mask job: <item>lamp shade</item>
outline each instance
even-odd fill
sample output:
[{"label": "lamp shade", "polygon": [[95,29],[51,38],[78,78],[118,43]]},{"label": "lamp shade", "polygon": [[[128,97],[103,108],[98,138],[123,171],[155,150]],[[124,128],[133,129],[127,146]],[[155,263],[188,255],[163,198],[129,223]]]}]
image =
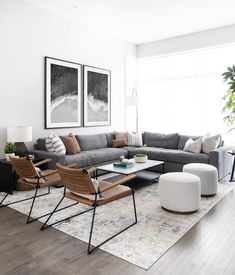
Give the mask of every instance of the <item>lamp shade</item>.
[{"label": "lamp shade", "polygon": [[126,96],[126,106],[138,106],[138,97],[134,95],[130,96]]},{"label": "lamp shade", "polygon": [[14,127],[8,127],[7,130],[7,141],[10,142],[25,142],[32,141],[32,127],[30,126],[16,126]]}]

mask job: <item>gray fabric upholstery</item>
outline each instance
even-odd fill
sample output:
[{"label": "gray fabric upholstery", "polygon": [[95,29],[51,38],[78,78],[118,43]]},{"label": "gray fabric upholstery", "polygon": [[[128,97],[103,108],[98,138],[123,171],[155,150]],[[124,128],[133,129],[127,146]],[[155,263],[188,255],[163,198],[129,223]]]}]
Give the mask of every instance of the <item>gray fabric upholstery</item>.
[{"label": "gray fabric upholstery", "polygon": [[149,147],[154,147],[172,149],[177,149],[178,147],[179,135],[178,133],[168,134],[155,133],[149,132],[145,132],[145,134],[144,143]]},{"label": "gray fabric upholstery", "polygon": [[232,168],[232,155],[228,153],[229,148],[227,147],[220,147],[216,149],[211,151],[209,154],[209,164],[214,165],[218,170],[219,179],[223,178],[224,177],[230,173]]},{"label": "gray fabric upholstery", "polygon": [[66,155],[65,158],[65,163],[66,165],[75,163],[76,164],[80,167],[85,167],[92,166],[94,164],[92,159],[87,152],[80,152],[80,153],[73,155]]},{"label": "gray fabric upholstery", "polygon": [[[184,164],[181,163],[167,162],[168,161],[164,162],[164,173],[171,172],[182,172]],[[160,164],[159,166],[156,166],[149,169],[148,170],[156,172],[162,173],[163,168]]]},{"label": "gray fabric upholstery", "polygon": [[77,135],[75,136],[78,141],[79,144],[82,151],[92,150],[95,149],[104,148],[108,147],[108,144],[107,139],[105,134],[98,134],[96,135]]},{"label": "gray fabric upholstery", "polygon": [[[197,136],[183,135],[179,135],[179,138],[178,149],[183,150],[185,144],[188,139],[191,138],[194,140],[198,139],[199,138],[203,136]],[[223,146],[223,142],[224,143],[222,139],[222,138],[221,136],[220,142],[218,147],[219,147]]]},{"label": "gray fabric upholstery", "polygon": [[37,150],[42,150],[47,151],[45,144],[46,140],[46,138],[39,138],[37,141]]},{"label": "gray fabric upholstery", "polygon": [[167,149],[163,148],[147,147],[140,147],[142,148],[133,149],[129,151],[130,157],[132,157],[138,152],[146,153],[148,155],[149,159],[156,160],[172,162],[177,163],[181,163],[183,164],[197,162],[204,163],[208,163],[209,161],[209,156],[206,154],[201,153],[199,154],[187,152],[185,152],[181,150]]},{"label": "gray fabric upholstery", "polygon": [[51,159],[51,160],[48,164],[48,168],[50,169],[54,169],[56,168],[56,164],[57,162],[63,165],[65,164],[65,155],[52,152],[45,151],[41,150],[33,150],[29,152],[33,154],[38,158],[41,159]]},{"label": "gray fabric upholstery", "polygon": [[111,133],[105,133],[107,139],[108,147],[112,147],[112,140],[116,139],[115,138],[115,137],[113,132],[109,132]]},{"label": "gray fabric upholstery", "polygon": [[123,157],[128,157],[128,151],[124,149],[120,148],[104,148],[100,149],[92,150],[86,152],[91,158],[94,165],[99,164],[105,163],[106,162],[118,160],[121,155],[125,156]]},{"label": "gray fabric upholstery", "polygon": [[195,136],[183,135],[179,135],[178,149],[181,150],[183,150],[184,147],[186,142],[189,138],[193,138],[191,139],[195,140],[199,138],[203,136]]},{"label": "gray fabric upholstery", "polygon": [[[115,161],[122,155],[132,158],[137,153],[146,153],[150,159],[164,161],[164,171],[167,172],[182,171],[183,165],[189,163],[197,162],[202,163],[208,163],[217,167],[219,179],[221,179],[231,172],[232,156],[227,153],[230,147],[221,147],[214,150],[207,154],[202,153],[198,154],[182,151],[186,142],[189,138],[196,139],[200,136],[193,136],[173,134],[168,135],[146,132],[143,134],[144,142],[149,146],[139,147],[128,146],[120,148],[112,148],[112,141],[114,137],[113,133],[109,133],[94,135],[80,135],[76,136],[82,150],[81,153],[74,155],[65,155],[47,152],[45,146],[45,138],[39,138],[35,147],[39,150],[30,151],[38,158],[49,158],[53,160],[49,164],[49,169],[53,169],[56,168],[56,163],[58,162],[64,165],[75,163],[82,167],[86,167],[94,165],[101,165],[104,163]],[[157,169],[162,173],[162,167],[160,166],[152,169]],[[148,145],[152,144],[151,147]]]}]

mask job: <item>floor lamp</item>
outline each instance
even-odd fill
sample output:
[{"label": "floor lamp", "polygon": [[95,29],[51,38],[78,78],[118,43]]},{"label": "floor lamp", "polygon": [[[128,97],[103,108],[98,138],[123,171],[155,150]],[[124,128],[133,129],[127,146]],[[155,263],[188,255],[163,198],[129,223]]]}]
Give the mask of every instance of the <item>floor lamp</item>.
[{"label": "floor lamp", "polygon": [[135,131],[138,132],[138,98],[136,89],[134,88],[132,92],[132,95],[128,96],[126,96],[126,100],[125,103],[126,107],[129,106],[135,107],[136,119],[135,123],[136,123],[135,127]]},{"label": "floor lamp", "polygon": [[13,127],[8,127],[7,130],[7,142],[10,142],[15,143],[16,147],[16,155],[23,157],[28,154],[28,150],[24,142],[27,142],[32,141],[32,127],[30,126],[17,126]]}]

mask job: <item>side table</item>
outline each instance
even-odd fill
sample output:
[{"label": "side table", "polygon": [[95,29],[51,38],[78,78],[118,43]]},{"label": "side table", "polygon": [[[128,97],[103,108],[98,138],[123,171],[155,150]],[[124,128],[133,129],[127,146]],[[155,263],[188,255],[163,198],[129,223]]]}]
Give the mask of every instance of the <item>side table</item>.
[{"label": "side table", "polygon": [[[6,160],[7,159],[0,159],[0,192],[2,192],[6,193],[6,194],[0,202],[0,207],[2,207],[5,205],[2,205],[3,201],[5,200],[9,193],[11,195],[13,194],[13,190],[16,190],[17,182],[17,175],[15,170],[11,162]],[[36,163],[43,160],[44,159],[35,159],[34,158],[33,163]],[[38,166],[42,169],[46,169],[46,164],[42,164],[44,165]],[[23,190],[24,189],[20,190],[23,191]]]},{"label": "side table", "polygon": [[235,163],[235,151],[233,150],[227,152],[232,155],[234,159],[233,162],[231,173],[230,182],[235,181],[233,179],[234,175]]},{"label": "side table", "polygon": [[0,192],[4,192],[10,194],[12,194],[14,187],[15,189],[16,183],[16,175],[15,170],[12,165],[10,161],[6,161],[5,159],[0,159]]}]

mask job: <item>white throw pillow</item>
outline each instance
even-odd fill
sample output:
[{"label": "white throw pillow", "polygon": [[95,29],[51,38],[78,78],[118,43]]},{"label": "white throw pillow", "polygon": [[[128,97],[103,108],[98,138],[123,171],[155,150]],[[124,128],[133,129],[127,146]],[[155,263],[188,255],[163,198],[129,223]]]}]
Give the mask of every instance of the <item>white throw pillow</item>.
[{"label": "white throw pillow", "polygon": [[190,138],[186,141],[183,151],[185,151],[195,153],[199,153],[201,152],[202,144],[202,138],[200,138],[194,141],[192,140],[194,139]]},{"label": "white throw pillow", "polygon": [[215,149],[219,146],[221,140],[221,136],[219,133],[218,135],[207,137],[209,136],[203,137],[202,144],[202,152],[207,154],[211,151]]},{"label": "white throw pillow", "polygon": [[140,132],[133,133],[129,132],[127,134],[128,145],[131,146],[143,146],[143,144],[142,133]]},{"label": "white throw pillow", "polygon": [[57,135],[53,134],[51,135],[46,139],[45,146],[47,150],[47,151],[52,152],[63,154],[65,155],[66,153],[66,149],[62,141]]},{"label": "white throw pillow", "polygon": [[[41,178],[39,179],[39,183],[44,183],[48,180],[47,177],[42,177],[44,176],[44,174],[42,170],[40,168],[36,167],[35,166],[35,170],[37,174],[37,176],[41,177],[43,178]],[[38,179],[36,178],[24,178],[25,181],[31,183],[36,183],[34,184],[38,183]]]}]

